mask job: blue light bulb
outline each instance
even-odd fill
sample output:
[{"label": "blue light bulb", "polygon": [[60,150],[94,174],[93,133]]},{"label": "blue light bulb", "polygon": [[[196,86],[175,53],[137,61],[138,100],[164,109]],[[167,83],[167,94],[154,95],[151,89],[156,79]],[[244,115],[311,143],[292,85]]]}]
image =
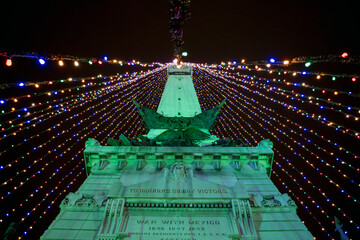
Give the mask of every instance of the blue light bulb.
[{"label": "blue light bulb", "polygon": [[38,60],[41,65],[44,65],[45,64],[45,60],[40,58],[39,60]]}]

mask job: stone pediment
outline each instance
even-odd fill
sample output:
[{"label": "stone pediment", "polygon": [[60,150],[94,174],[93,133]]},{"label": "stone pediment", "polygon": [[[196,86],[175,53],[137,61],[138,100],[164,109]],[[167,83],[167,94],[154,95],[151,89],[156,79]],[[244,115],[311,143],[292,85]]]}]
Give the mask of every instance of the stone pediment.
[{"label": "stone pediment", "polygon": [[193,177],[192,174],[182,176],[178,176],[167,169],[164,176],[148,181],[128,186],[124,186],[120,181],[113,184],[108,196],[110,198],[122,198],[129,199],[127,198],[158,199],[162,199],[166,200],[173,199],[189,199],[187,200],[196,199],[205,199],[213,201],[217,199],[222,201],[232,199],[249,199],[249,195],[246,190],[244,185],[239,181],[232,187],[229,187]]}]

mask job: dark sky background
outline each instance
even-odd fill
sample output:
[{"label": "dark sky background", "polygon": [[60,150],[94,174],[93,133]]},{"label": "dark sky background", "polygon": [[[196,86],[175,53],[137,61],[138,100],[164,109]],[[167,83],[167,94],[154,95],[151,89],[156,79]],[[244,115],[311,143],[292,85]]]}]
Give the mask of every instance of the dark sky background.
[{"label": "dark sky background", "polygon": [[[360,22],[356,1],[296,0],[273,1],[269,0],[192,0],[191,5],[192,18],[184,25],[184,50],[190,54],[184,61],[215,63],[242,59],[263,60],[273,57],[282,60],[300,56],[313,56],[348,53],[352,56],[360,54],[359,34]],[[170,62],[173,58],[173,50],[169,30],[169,0],[87,0],[9,1],[1,0],[0,5],[0,52],[18,53],[29,52],[101,58],[106,55],[111,59]],[[332,236],[339,236],[330,220],[335,216],[339,217],[344,226],[352,234],[356,232],[360,217],[355,211],[357,204],[328,181],[331,177],[358,200],[359,193],[352,183],[343,179],[342,174],[348,174],[350,180],[357,178],[359,172],[347,167],[349,162],[358,168],[358,163],[351,154],[359,155],[356,141],[349,135],[342,136],[340,131],[330,130],[318,119],[314,121],[263,97],[257,98],[251,91],[263,91],[264,96],[274,97],[280,101],[300,106],[299,99],[287,98],[279,92],[265,92],[266,88],[259,88],[259,84],[251,85],[250,92],[234,82],[230,86],[251,99],[262,99],[258,105],[266,105],[294,121],[291,126],[298,124],[316,129],[322,139],[316,138],[307,132],[309,138],[324,149],[311,145],[309,149],[333,164],[332,168],[327,168],[303,148],[297,158],[284,140],[291,142],[286,134],[280,137],[282,144],[270,134],[279,130],[274,125],[269,131],[262,126],[263,117],[249,115],[263,136],[270,136],[276,147],[286,156],[317,186],[321,187],[336,205],[338,210],[332,207],[316,188],[311,185],[278,155],[274,157],[280,166],[273,165],[279,177],[274,181],[282,192],[286,192],[283,183],[288,184],[290,189],[305,188],[296,191],[294,196],[299,196],[299,216],[306,221],[314,235],[324,236],[316,222],[321,221]],[[319,110],[316,102],[300,105],[310,113],[321,114],[350,129],[359,129],[359,125],[351,119],[342,119],[341,111],[329,111],[338,103],[355,108],[346,111],[352,113],[359,110],[359,64],[328,64],[315,63],[306,69],[302,63],[289,66],[279,66],[279,76],[292,82],[305,81],[316,88],[295,89],[291,84],[286,90],[309,96],[315,95],[322,101],[331,97],[324,110]],[[39,93],[67,88],[81,82],[58,83],[61,78],[119,74],[149,69],[138,66],[121,66],[112,64],[88,65],[78,68],[71,63],[59,68],[57,62],[50,62],[42,67],[33,59],[15,59],[12,67],[5,67],[4,57],[0,57],[0,81],[3,87],[8,83],[43,83],[40,88],[26,87],[4,87],[0,93],[1,99],[10,99],[1,107],[7,111],[12,107],[19,109],[28,108],[30,101],[21,97],[18,103],[9,100],[28,93]],[[3,232],[1,227],[7,227],[12,218],[16,221],[41,201],[40,196],[44,196],[64,176],[59,174],[41,193],[23,208],[18,208],[19,203],[40,185],[46,176],[64,163],[59,161],[42,173],[42,177],[24,186],[25,192],[17,191],[6,200],[10,206],[16,208],[16,213],[0,225],[0,239]],[[0,148],[7,148],[14,142],[22,144],[7,153],[9,157],[2,165],[12,161],[24,151],[53,136],[45,131],[44,138],[34,138],[34,142],[26,141],[15,135]],[[333,81],[330,74],[316,80],[315,74],[299,75],[295,78],[285,74],[287,70],[317,72],[358,74],[355,82],[347,74]],[[55,204],[45,219],[34,225],[34,235],[38,236],[48,227],[43,224],[57,215],[59,208]],[[72,92],[64,95],[53,95],[46,98],[34,97],[36,101],[44,102],[44,110],[49,100],[70,96],[75,99],[79,96]],[[339,152],[335,146],[321,141],[328,139],[339,142],[356,154]],[[16,176],[26,162],[21,162],[0,177],[5,178]],[[24,232],[44,211],[36,210],[21,228]],[[86,127],[104,123],[99,113],[113,111],[107,107],[99,112]],[[308,156],[326,177],[320,177],[313,167],[306,165],[301,155]],[[121,123],[133,123],[127,117],[120,119],[120,133],[134,128]],[[307,196],[312,196],[328,215],[318,214],[313,218],[318,208]],[[30,130],[37,134],[45,128],[50,129],[53,123],[44,121],[40,127]],[[76,94],[101,89],[101,84],[76,90]],[[153,94],[145,87],[131,89],[131,94]],[[79,126],[56,141],[65,141],[85,125]],[[263,72],[253,72],[255,79],[276,76]],[[97,139],[104,139],[107,132],[95,130],[83,136],[94,136],[99,133],[104,133]],[[335,156],[345,160],[345,164],[326,155],[331,151],[336,152]],[[263,83],[263,86],[283,87],[281,82]],[[86,106],[79,107],[76,111],[80,113],[89,106],[99,106],[89,101]],[[80,142],[67,156],[72,156],[85,143]],[[60,194],[56,194],[41,204],[42,209]],[[249,74],[249,69],[227,71],[232,74],[239,73]],[[239,115],[250,112],[242,105],[238,105]],[[65,124],[73,124],[86,117],[80,115]],[[329,89],[354,93],[353,95],[332,93]],[[288,135],[303,142],[305,138],[297,136],[297,131]],[[51,147],[39,149],[34,153],[35,158]],[[83,160],[79,154],[78,160],[69,165],[67,171]],[[341,211],[345,211],[356,224],[351,224]],[[48,162],[44,161],[29,172],[38,170]],[[64,121],[71,114],[67,111],[58,121]],[[310,216],[304,207],[307,203],[314,214]],[[80,176],[78,183],[68,190],[74,192],[82,180]],[[43,112],[43,107],[32,110],[34,115]],[[63,188],[71,181],[70,177],[62,182]],[[224,93],[228,85],[220,79]],[[241,120],[245,131],[250,124]],[[0,208],[0,218],[4,217],[5,210]],[[14,181],[13,185],[7,185],[8,190],[19,183]],[[46,160],[53,161],[54,151]],[[217,93],[216,84],[210,93]],[[49,84],[48,80],[55,80],[56,84]],[[289,131],[290,124],[282,124]],[[249,127],[251,135],[257,133]],[[10,115],[3,115],[7,122]],[[208,95],[209,102],[215,101]],[[19,180],[27,176],[20,175]],[[55,148],[58,143],[52,142]]]},{"label": "dark sky background", "polygon": [[[327,54],[340,54],[345,51],[353,55],[360,55],[360,49],[357,38],[360,22],[357,12],[356,1],[294,0],[271,1],[267,0],[193,0],[191,4],[192,17],[185,25],[184,33],[185,49],[190,54],[185,61],[200,62],[217,62],[243,58],[261,60],[273,56],[281,59],[299,56],[315,56]],[[73,1],[7,1],[6,5],[2,2],[0,18],[1,26],[0,51],[12,52],[33,51],[38,53],[65,54],[82,57],[100,57],[105,55],[126,60],[136,59],[142,61],[157,61],[166,62],[172,60],[172,46],[168,29],[169,15],[169,4],[167,0],[112,0],[99,0]]]}]

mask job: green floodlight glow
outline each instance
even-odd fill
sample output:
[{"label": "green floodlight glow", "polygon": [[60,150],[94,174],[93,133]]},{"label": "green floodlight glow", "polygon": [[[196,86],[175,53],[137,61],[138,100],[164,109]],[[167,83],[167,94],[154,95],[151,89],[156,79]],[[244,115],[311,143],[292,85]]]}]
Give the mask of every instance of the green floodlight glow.
[{"label": "green floodlight glow", "polygon": [[88,62],[91,66],[93,63],[92,61],[88,61]]},{"label": "green floodlight glow", "polygon": [[311,64],[311,62],[306,62],[305,65],[305,67],[309,67]]},{"label": "green floodlight glow", "polygon": [[336,77],[332,77],[332,80],[335,81],[336,79]]},{"label": "green floodlight glow", "polygon": [[188,53],[186,52],[182,52],[182,56],[186,57],[187,55],[188,57]]}]

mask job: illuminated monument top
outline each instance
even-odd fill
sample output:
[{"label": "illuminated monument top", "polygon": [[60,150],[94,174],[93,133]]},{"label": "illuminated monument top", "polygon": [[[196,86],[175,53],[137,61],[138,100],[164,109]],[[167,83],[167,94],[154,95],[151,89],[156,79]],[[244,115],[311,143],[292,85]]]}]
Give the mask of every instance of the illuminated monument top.
[{"label": "illuminated monument top", "polygon": [[41,239],[84,239],[113,240],[121,239],[166,240],[175,239],[179,240],[266,239],[314,239],[296,214],[296,206],[287,194],[281,194],[270,180],[270,175],[273,158],[272,143],[268,140],[263,140],[255,147],[237,146],[237,141],[219,139],[209,132],[224,102],[214,108],[202,112],[192,81],[192,66],[178,66],[170,65],[168,69],[168,80],[157,111],[146,108],[135,102],[149,132],[135,140],[128,139],[122,135],[119,140],[109,138],[107,146],[101,146],[96,139],[87,140],[84,153],[86,169],[88,177],[76,193],[71,193],[62,201],[60,213]]}]

